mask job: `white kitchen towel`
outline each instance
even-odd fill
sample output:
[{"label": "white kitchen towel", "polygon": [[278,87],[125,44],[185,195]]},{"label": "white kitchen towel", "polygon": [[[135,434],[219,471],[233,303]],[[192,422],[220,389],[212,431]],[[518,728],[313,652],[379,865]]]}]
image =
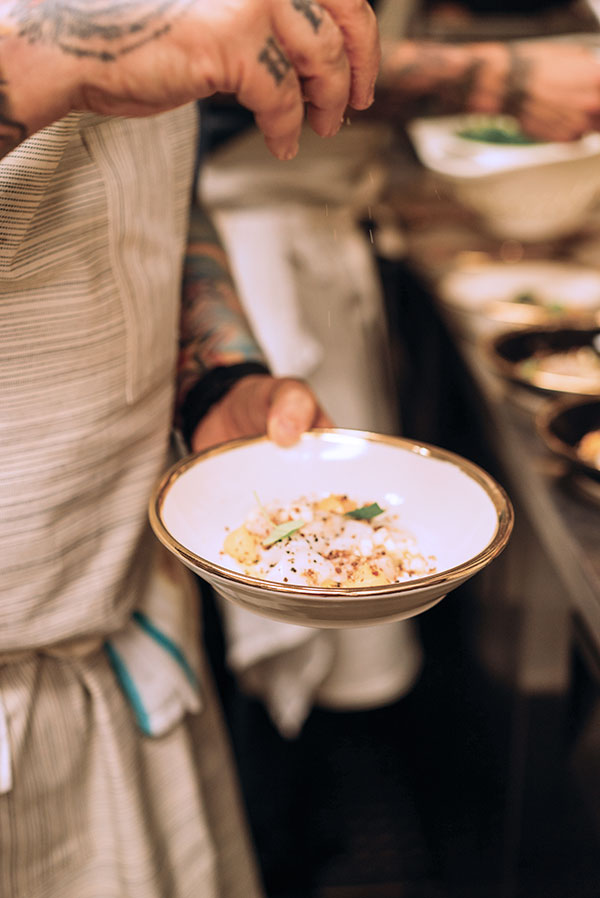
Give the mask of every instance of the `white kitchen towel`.
[{"label": "white kitchen towel", "polygon": [[196,713],[202,709],[201,687],[199,680],[199,637],[197,625],[199,596],[192,578],[184,567],[159,546],[156,553],[152,574],[142,603],[135,611],[125,628],[113,636],[106,644],[106,649],[120,684],[131,705],[140,729],[148,736],[161,736],[180,721],[187,712]]},{"label": "white kitchen towel", "polygon": [[319,364],[323,355],[323,350],[317,337],[307,327],[293,272],[291,238],[294,232],[288,209],[282,210],[243,208],[237,210],[214,210],[212,214],[228,253],[229,261],[238,290],[243,298],[245,312],[275,375],[307,378]]},{"label": "white kitchen towel", "polygon": [[244,691],[262,701],[278,731],[286,738],[296,738],[312,708],[317,691],[331,669],[334,650],[332,632],[278,622],[252,613],[219,597],[220,608],[226,637],[226,656],[228,665],[235,674]]}]

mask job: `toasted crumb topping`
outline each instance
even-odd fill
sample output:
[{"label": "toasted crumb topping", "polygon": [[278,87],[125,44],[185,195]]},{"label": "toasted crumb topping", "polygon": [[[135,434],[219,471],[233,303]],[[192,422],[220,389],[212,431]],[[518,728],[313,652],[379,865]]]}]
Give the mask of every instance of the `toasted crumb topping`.
[{"label": "toasted crumb topping", "polygon": [[[424,576],[436,570],[436,557],[422,553],[413,535],[403,527],[398,512],[382,509],[373,502],[360,503],[346,495],[331,494],[319,497],[301,497],[289,504],[272,503],[255,507],[240,526],[227,532],[221,554],[232,557],[250,575],[270,581],[322,587],[351,587],[384,585]],[[348,514],[371,506],[377,508],[377,513],[369,519],[356,519]]]}]

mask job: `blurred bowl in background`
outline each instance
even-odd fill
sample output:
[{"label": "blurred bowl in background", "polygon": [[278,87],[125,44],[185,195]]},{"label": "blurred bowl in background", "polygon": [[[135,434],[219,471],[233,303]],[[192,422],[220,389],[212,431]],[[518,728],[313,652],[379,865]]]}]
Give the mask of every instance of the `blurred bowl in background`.
[{"label": "blurred bowl in background", "polygon": [[484,344],[486,355],[497,372],[513,382],[546,393],[562,393],[583,396],[600,396],[600,327],[596,322],[585,327],[530,328],[505,332],[490,339]]},{"label": "blurred bowl in background", "polygon": [[463,337],[477,339],[501,333],[508,327],[556,326],[567,321],[590,320],[596,315],[600,316],[600,271],[586,266],[557,261],[545,261],[496,262],[478,261],[458,265],[441,278],[436,287],[436,295],[442,303],[444,310]]},{"label": "blurred bowl in background", "polygon": [[536,419],[537,430],[550,450],[567,461],[576,469],[590,475],[600,482],[600,399],[570,399],[559,400],[542,409]]},{"label": "blurred bowl in background", "polygon": [[500,238],[533,242],[553,240],[578,231],[600,198],[600,133],[591,133],[574,142],[503,142],[463,137],[469,131],[519,133],[515,120],[507,116],[486,116],[467,114],[416,119],[408,124],[407,130],[420,161],[440,178],[461,204],[480,215],[488,230]]}]

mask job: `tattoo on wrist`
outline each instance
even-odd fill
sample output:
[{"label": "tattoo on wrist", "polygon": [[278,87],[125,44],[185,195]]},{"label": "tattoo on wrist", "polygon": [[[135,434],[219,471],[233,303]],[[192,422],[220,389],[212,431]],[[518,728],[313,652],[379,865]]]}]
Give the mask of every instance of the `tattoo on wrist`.
[{"label": "tattoo on wrist", "polygon": [[266,66],[268,70],[277,84],[281,83],[290,69],[291,64],[273,37],[271,35],[267,40],[264,47],[258,57],[258,61]]},{"label": "tattoo on wrist", "polygon": [[42,42],[56,46],[66,53],[82,58],[86,57],[109,62],[142,46],[157,39],[170,30],[175,19],[190,4],[192,0],[149,0],[145,2],[132,4],[123,0],[108,3],[103,0],[70,0],[66,2],[43,0],[33,3],[29,0],[14,0],[12,18],[16,21],[19,35],[31,43]]},{"label": "tattoo on wrist", "polygon": [[323,14],[322,10],[314,0],[292,0],[292,6],[304,16],[312,26],[315,33],[317,33],[323,21]]},{"label": "tattoo on wrist", "polygon": [[508,47],[509,51],[509,70],[507,75],[505,92],[502,107],[504,113],[518,117],[522,114],[524,104],[529,94],[528,85],[529,77],[532,65],[531,61],[519,53],[515,45],[511,43]]},{"label": "tattoo on wrist", "polygon": [[4,89],[7,83],[0,75],[0,158],[5,156],[28,136],[26,127],[23,123],[13,120],[8,113],[8,100]]}]

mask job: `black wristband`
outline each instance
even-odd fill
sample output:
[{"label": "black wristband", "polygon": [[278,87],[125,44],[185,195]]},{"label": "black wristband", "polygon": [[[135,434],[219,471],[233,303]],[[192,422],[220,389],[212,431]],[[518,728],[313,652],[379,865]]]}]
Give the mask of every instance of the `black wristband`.
[{"label": "black wristband", "polygon": [[262,363],[255,360],[228,366],[219,366],[209,370],[189,391],[183,403],[180,414],[182,435],[187,445],[191,447],[191,438],[198,424],[211,407],[222,398],[240,379],[253,374],[270,374],[269,368]]}]

